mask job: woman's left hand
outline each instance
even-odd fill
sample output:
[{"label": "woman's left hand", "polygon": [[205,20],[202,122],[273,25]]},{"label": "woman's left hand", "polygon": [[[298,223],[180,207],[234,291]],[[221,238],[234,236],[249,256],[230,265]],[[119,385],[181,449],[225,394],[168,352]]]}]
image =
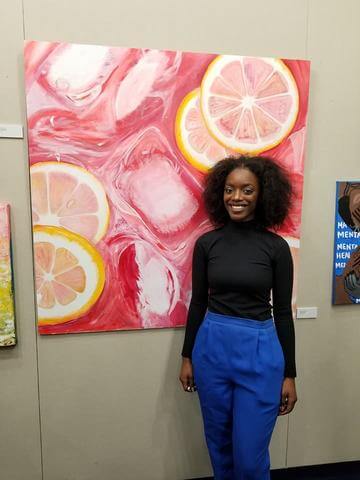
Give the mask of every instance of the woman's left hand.
[{"label": "woman's left hand", "polygon": [[285,415],[290,413],[293,409],[297,401],[297,397],[295,383],[295,379],[293,378],[286,377],[283,382],[282,389],[281,402],[279,411],[279,415]]}]

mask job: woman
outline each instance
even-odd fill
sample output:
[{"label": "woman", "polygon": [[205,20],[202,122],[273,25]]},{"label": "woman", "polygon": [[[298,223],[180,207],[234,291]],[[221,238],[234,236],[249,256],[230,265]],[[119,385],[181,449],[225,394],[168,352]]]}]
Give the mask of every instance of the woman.
[{"label": "woman", "polygon": [[282,169],[269,159],[261,157],[227,158],[217,163],[207,176],[204,194],[205,206],[212,222],[217,228],[199,237],[194,246],[192,278],[192,294],[182,354],[183,360],[179,378],[186,392],[198,390],[208,448],[216,480],[270,480],[270,466],[268,449],[277,416],[290,413],[297,399],[295,384],[295,341],[291,307],[293,268],[290,250],[284,238],[266,229],[279,227],[286,217],[291,203],[292,190],[288,179]]}]

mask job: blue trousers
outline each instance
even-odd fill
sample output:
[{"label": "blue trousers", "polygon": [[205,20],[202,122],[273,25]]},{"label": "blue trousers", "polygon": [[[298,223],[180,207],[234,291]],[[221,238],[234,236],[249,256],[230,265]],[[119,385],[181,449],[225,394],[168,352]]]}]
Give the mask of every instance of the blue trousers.
[{"label": "blue trousers", "polygon": [[214,472],[215,480],[270,480],[270,461],[268,448],[279,410],[282,384],[284,376],[284,357],[272,318],[262,321],[228,316],[207,312],[197,334],[192,356],[195,382],[197,386],[204,423],[205,436]]}]

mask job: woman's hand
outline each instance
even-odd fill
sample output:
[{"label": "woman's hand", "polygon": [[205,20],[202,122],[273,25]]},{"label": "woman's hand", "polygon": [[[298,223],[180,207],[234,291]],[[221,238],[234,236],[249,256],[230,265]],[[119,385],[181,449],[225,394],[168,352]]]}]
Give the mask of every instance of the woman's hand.
[{"label": "woman's hand", "polygon": [[290,413],[293,409],[297,401],[297,397],[295,383],[295,379],[293,378],[286,377],[283,382],[282,389],[281,402],[279,411],[279,415],[285,415]]},{"label": "woman's hand", "polygon": [[183,359],[179,377],[179,379],[183,387],[184,391],[188,392],[192,392],[196,391],[196,387],[194,382],[193,371],[192,363],[190,358],[187,358],[183,357]]}]

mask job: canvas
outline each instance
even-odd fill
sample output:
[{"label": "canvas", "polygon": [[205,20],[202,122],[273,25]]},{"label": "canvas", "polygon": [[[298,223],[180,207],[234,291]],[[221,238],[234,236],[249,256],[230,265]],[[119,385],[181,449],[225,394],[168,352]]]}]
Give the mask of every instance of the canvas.
[{"label": "canvas", "polygon": [[338,181],[336,187],[335,231],[333,269],[333,292],[332,299],[334,305],[345,304],[360,304],[360,181]]},{"label": "canvas", "polygon": [[212,228],[205,214],[201,198],[203,177],[209,168],[224,157],[243,153],[269,155],[288,170],[296,195],[292,210],[280,232],[289,242],[295,262],[296,278],[299,252],[305,138],[309,81],[309,62],[305,61],[160,50],[82,45],[32,41],[25,44],[26,88],[38,321],[41,334],[184,326],[191,292],[191,262],[193,245],[197,237]]},{"label": "canvas", "polygon": [[0,203],[0,347],[12,346],[16,344],[15,321],[15,316],[13,292],[11,253],[10,219],[10,208],[8,204]]}]

